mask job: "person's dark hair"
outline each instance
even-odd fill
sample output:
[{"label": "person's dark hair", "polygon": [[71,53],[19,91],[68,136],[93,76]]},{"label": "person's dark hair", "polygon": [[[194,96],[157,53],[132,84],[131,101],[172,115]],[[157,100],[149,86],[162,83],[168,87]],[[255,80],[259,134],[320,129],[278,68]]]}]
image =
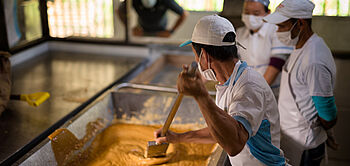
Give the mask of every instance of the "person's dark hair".
[{"label": "person's dark hair", "polygon": [[[217,46],[201,44],[193,42],[192,43],[192,44],[198,56],[200,55],[202,47],[211,57],[222,62],[223,61],[227,61],[232,60],[235,58],[239,58],[237,53],[237,49],[236,45],[222,46]],[[235,38],[236,36],[234,32],[230,32],[226,34],[223,40],[223,42],[235,42]]]},{"label": "person's dark hair", "polygon": [[311,28],[312,25],[312,19],[304,19]]},{"label": "person's dark hair", "polygon": [[[305,20],[310,27],[312,26],[312,19],[311,18],[309,19],[302,19]],[[290,19],[294,25],[295,21],[296,23],[298,19],[296,18],[292,18]]]},{"label": "person's dark hair", "polygon": [[268,7],[264,5],[264,9],[267,14],[269,11]]}]

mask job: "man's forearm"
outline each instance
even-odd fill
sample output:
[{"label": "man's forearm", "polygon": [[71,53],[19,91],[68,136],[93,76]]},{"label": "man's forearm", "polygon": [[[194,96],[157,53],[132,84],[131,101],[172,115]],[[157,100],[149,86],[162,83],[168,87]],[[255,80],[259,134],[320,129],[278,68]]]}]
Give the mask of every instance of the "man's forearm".
[{"label": "man's forearm", "polygon": [[327,130],[331,128],[336,124],[337,118],[337,110],[334,96],[325,97],[319,96],[312,96],[312,100],[317,111],[319,120],[320,120],[322,126]]},{"label": "man's forearm", "polygon": [[337,121],[337,118],[334,119],[330,121],[325,120],[319,116],[318,117],[318,118],[322,127],[326,130],[328,130],[334,127]]},{"label": "man's forearm", "polygon": [[264,77],[268,84],[271,86],[274,82],[280,71],[280,70],[273,66],[269,65],[266,70],[264,74]]},{"label": "man's forearm", "polygon": [[174,32],[184,21],[187,17],[188,16],[188,12],[186,11],[184,11],[182,15],[178,18],[175,24],[171,30],[170,31]]},{"label": "man's forearm", "polygon": [[195,98],[206,121],[209,130],[211,135],[223,148],[229,155],[234,156],[240,152],[244,148],[245,144],[248,139],[248,133],[245,129],[242,124],[237,121],[225,112],[218,107],[216,105],[208,94],[204,95],[196,96]]},{"label": "man's forearm", "polygon": [[215,139],[212,137],[210,133],[208,128],[207,127],[199,130],[198,130],[186,132],[179,135],[179,142],[194,143],[200,143],[207,144],[216,143]]}]

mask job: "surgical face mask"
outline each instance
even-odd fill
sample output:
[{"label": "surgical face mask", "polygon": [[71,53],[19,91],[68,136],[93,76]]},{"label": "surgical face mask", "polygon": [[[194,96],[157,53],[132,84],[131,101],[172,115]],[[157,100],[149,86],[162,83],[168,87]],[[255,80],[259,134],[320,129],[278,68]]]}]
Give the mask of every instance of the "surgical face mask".
[{"label": "surgical face mask", "polygon": [[217,81],[216,77],[212,69],[210,69],[210,65],[209,58],[208,56],[208,69],[207,69],[204,71],[202,71],[201,67],[200,62],[202,55],[203,52],[201,52],[199,57],[198,68],[198,69],[203,77],[207,80],[209,81],[209,80],[213,81]]},{"label": "surgical face mask", "polygon": [[291,32],[294,28],[297,23],[298,22],[296,22],[289,31],[283,32],[276,32],[277,37],[283,44],[291,46],[295,46],[297,43],[299,39],[300,31],[299,32],[297,36],[293,39],[292,40],[291,33]]},{"label": "surgical face mask", "polygon": [[141,0],[142,3],[145,8],[152,8],[156,5],[157,1],[158,0]]},{"label": "surgical face mask", "polygon": [[242,20],[246,27],[251,30],[256,30],[260,28],[263,24],[263,16],[258,16],[250,15],[242,14]]}]

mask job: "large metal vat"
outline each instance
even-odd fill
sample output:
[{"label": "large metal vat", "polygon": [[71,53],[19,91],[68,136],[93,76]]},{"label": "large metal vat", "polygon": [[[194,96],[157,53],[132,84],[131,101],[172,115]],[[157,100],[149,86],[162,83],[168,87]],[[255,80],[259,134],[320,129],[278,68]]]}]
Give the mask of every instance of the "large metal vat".
[{"label": "large metal vat", "polygon": [[[169,55],[160,57],[156,60],[147,68],[131,81],[133,83],[124,83],[116,86],[107,91],[84,109],[78,114],[64,124],[61,128],[66,128],[72,132],[80,140],[85,134],[85,128],[88,123],[101,119],[107,124],[105,128],[112,124],[114,119],[118,119],[126,123],[151,125],[156,124],[160,125],[164,123],[171,106],[175,99],[177,92],[175,87],[178,73],[181,71],[181,64],[188,64],[193,60],[193,56],[186,56]],[[205,126],[205,121],[201,114],[197,104],[192,97],[184,97],[177,114],[174,120],[173,124],[190,124],[195,127],[192,129],[200,128]],[[25,156],[16,163],[20,165],[57,165],[51,146],[51,141],[46,139],[33,149]],[[217,165],[222,162],[225,156],[220,147],[217,145],[208,160],[208,165]],[[215,96],[215,92],[211,91],[210,94]],[[90,140],[88,144],[92,142]]]}]

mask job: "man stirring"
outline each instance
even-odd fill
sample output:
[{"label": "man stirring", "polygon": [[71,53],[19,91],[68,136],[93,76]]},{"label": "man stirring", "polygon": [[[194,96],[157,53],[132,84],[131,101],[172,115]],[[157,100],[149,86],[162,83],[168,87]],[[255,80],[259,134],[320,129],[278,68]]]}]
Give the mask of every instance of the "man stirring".
[{"label": "man stirring", "polygon": [[[184,66],[184,71],[178,77],[177,85],[179,92],[188,95],[193,96],[197,102],[208,127],[199,130],[182,133],[175,133],[169,130],[165,137],[158,137],[161,130],[155,131],[156,141],[159,143],[167,142],[174,143],[184,142],[205,143],[218,143],[228,154],[231,165],[285,165],[285,160],[282,153],[279,148],[280,137],[279,116],[276,101],[271,89],[264,79],[259,73],[248,67],[247,63],[239,60],[237,53],[235,28],[227,19],[216,15],[202,17],[197,23],[194,29],[191,40],[181,45],[192,44],[192,49],[195,55],[199,70],[194,78],[187,74],[188,67]],[[220,83],[216,86],[217,91],[216,98],[216,102],[213,101],[203,83],[203,79],[210,80],[216,80]]]}]

